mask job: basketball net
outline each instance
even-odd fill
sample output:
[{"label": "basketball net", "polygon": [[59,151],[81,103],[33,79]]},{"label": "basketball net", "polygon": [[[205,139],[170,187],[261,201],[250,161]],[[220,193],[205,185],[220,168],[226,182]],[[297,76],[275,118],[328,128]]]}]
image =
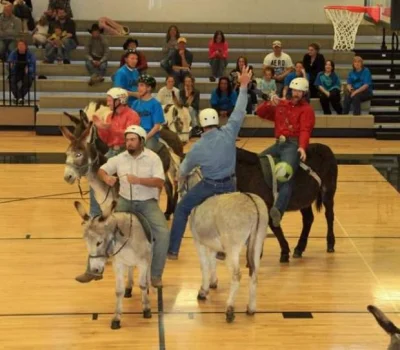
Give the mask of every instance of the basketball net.
[{"label": "basketball net", "polygon": [[364,13],[368,13],[376,22],[379,21],[379,8],[348,6],[327,6],[325,9],[326,16],[332,21],[334,28],[334,44],[333,49],[340,51],[349,51],[354,49],[357,31],[360,24],[364,16]]}]

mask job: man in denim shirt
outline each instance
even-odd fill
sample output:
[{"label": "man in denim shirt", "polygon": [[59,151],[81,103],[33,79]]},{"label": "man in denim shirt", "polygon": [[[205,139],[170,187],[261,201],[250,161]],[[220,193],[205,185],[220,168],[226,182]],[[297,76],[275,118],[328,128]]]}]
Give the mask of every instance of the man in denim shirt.
[{"label": "man in denim shirt", "polygon": [[193,208],[199,205],[208,198],[214,195],[232,192],[236,190],[235,174],[236,156],[236,139],[246,114],[247,98],[247,86],[251,79],[252,74],[245,66],[239,76],[240,86],[240,92],[234,109],[226,125],[218,128],[219,120],[217,111],[210,109],[203,110],[199,115],[200,123],[204,130],[201,138],[186,155],[185,159],[180,167],[180,177],[186,177],[197,165],[201,168],[203,179],[185,195],[179,203],[175,211],[171,231],[171,236],[168,254],[169,259],[177,259],[181,242],[186,226],[188,218]]}]

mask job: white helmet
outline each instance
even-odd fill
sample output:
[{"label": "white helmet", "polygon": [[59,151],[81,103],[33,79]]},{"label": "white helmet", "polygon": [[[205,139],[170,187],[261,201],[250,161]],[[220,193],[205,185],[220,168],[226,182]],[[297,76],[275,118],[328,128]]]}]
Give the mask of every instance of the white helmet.
[{"label": "white helmet", "polygon": [[111,96],[114,100],[119,100],[121,104],[127,104],[128,96],[128,94],[126,90],[121,88],[115,87],[107,91],[107,95]]},{"label": "white helmet", "polygon": [[124,134],[126,137],[126,134],[133,133],[137,135],[145,141],[147,136],[147,134],[145,130],[140,126],[135,125],[131,125],[125,130]]},{"label": "white helmet", "polygon": [[307,79],[300,77],[292,80],[289,87],[291,89],[298,90],[306,92],[310,91],[309,90],[309,83]]},{"label": "white helmet", "polygon": [[218,126],[219,124],[219,119],[218,112],[214,109],[210,108],[206,108],[201,111],[199,115],[199,119],[201,127],[214,126]]}]

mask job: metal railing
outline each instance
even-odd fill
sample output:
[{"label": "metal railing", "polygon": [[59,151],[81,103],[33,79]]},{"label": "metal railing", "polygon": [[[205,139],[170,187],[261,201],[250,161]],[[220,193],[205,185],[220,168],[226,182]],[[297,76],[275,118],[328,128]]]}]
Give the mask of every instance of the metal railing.
[{"label": "metal railing", "polygon": [[[28,62],[19,61],[15,62],[6,62],[1,60],[2,74],[2,92],[0,100],[0,106],[7,107],[35,107],[35,111],[37,111],[37,99],[36,72],[30,72]],[[22,72],[17,69],[12,69],[14,65],[24,65],[25,67]]]}]

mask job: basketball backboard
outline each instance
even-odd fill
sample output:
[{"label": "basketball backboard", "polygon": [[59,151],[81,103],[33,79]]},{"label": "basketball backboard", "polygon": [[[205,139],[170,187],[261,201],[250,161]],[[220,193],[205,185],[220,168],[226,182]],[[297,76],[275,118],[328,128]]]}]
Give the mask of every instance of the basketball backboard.
[{"label": "basketball backboard", "polygon": [[[392,30],[400,30],[400,0],[365,0],[365,6],[372,6],[370,7],[379,6],[381,9],[381,13],[380,20],[379,24],[389,28]],[[364,18],[369,21],[372,21],[371,17],[366,13]]]}]

